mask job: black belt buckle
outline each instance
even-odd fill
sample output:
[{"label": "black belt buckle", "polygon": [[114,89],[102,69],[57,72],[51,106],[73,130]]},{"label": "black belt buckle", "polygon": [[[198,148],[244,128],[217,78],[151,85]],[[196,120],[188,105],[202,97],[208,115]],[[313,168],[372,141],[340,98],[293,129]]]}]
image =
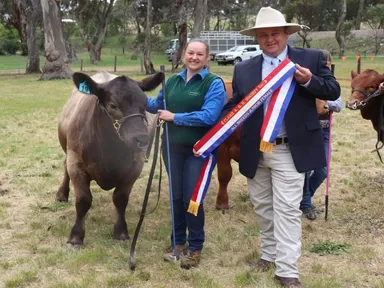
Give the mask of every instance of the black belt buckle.
[{"label": "black belt buckle", "polygon": [[288,138],[286,137],[282,137],[284,138],[276,138],[275,142],[274,143],[275,145],[286,144],[288,143]]}]

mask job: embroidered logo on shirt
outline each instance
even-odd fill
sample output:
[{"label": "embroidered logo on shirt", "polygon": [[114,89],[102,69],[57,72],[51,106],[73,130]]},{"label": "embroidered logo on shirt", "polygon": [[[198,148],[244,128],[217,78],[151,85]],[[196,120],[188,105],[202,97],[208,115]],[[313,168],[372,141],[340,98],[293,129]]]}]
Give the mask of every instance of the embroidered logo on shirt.
[{"label": "embroidered logo on shirt", "polygon": [[194,96],[198,96],[201,94],[199,92],[195,92],[191,91],[190,90],[189,95]]}]

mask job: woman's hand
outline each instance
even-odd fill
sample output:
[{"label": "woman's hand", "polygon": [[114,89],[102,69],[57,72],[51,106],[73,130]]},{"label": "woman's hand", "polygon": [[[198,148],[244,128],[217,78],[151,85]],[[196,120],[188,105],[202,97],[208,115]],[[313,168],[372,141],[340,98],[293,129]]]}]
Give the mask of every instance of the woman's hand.
[{"label": "woman's hand", "polygon": [[[193,148],[193,153],[195,157],[199,157],[202,155],[199,153]],[[196,142],[195,145],[200,141],[200,140]]]},{"label": "woman's hand", "polygon": [[382,92],[383,94],[384,90],[384,82],[383,82],[379,84],[379,88]]},{"label": "woman's hand", "polygon": [[165,121],[173,121],[174,119],[175,114],[167,110],[158,110],[159,115],[159,119]]}]

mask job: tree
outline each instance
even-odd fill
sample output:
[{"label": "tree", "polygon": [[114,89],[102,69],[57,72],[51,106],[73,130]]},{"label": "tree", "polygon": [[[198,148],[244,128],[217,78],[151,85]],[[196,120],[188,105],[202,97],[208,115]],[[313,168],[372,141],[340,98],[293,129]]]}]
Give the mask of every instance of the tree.
[{"label": "tree", "polygon": [[337,22],[335,34],[336,39],[339,45],[339,58],[341,58],[345,53],[345,39],[342,35],[342,27],[345,20],[347,11],[347,7],[346,0],[340,0],[340,5],[338,22]]},{"label": "tree", "polygon": [[156,73],[156,72],[151,61],[151,38],[152,12],[151,14],[152,8],[152,0],[147,0],[147,17],[145,34],[144,53],[144,65],[146,72],[146,74],[152,74]]},{"label": "tree", "polygon": [[364,6],[365,0],[359,0],[359,4],[357,13],[355,21],[355,28],[356,30],[360,30],[360,28],[362,20],[364,10]]},{"label": "tree", "polygon": [[104,42],[107,30],[107,25],[112,12],[113,5],[115,0],[66,0],[67,8],[73,10],[76,19],[79,25],[79,32],[89,52],[91,64],[101,60],[101,52]]},{"label": "tree", "polygon": [[15,25],[19,30],[19,34],[22,41],[26,41],[27,45],[28,53],[28,59],[26,69],[26,74],[41,73],[40,66],[40,61],[38,45],[37,36],[37,29],[39,24],[41,24],[42,13],[40,0],[14,0],[13,11],[14,9],[14,19]]},{"label": "tree", "polygon": [[379,4],[375,6],[368,8],[364,16],[365,21],[367,22],[372,30],[371,34],[372,34],[375,43],[374,50],[375,56],[380,51],[382,43],[384,40],[384,4]]},{"label": "tree", "polygon": [[187,13],[185,4],[185,0],[176,0],[175,3],[175,8],[177,12],[178,10],[177,23],[177,28],[179,36],[178,39],[179,46],[177,51],[176,58],[176,65],[175,67],[176,69],[181,62],[182,54],[186,46],[187,42]]},{"label": "tree", "polygon": [[203,27],[204,20],[206,8],[207,8],[207,0],[196,0],[196,2],[194,12],[194,24],[193,29],[191,35],[192,38],[198,38]]},{"label": "tree", "polygon": [[54,0],[41,0],[41,4],[43,16],[45,43],[45,62],[43,70],[43,74],[40,79],[42,80],[59,79],[66,79],[70,78],[72,73],[68,65],[69,61],[67,55],[61,25],[61,18],[59,15],[59,8],[58,3]]}]

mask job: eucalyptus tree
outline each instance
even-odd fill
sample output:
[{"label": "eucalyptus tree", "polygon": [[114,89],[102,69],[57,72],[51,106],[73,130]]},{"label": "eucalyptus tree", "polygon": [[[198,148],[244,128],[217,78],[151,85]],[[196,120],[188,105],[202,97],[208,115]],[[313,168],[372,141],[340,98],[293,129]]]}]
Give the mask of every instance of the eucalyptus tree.
[{"label": "eucalyptus tree", "polygon": [[346,38],[342,37],[342,27],[345,21],[346,17],[347,9],[347,5],[346,0],[339,0],[339,6],[340,4],[338,21],[336,27],[335,36],[339,46],[339,57],[341,58],[345,53],[345,39]]},{"label": "eucalyptus tree", "polygon": [[42,23],[42,12],[40,0],[13,0],[13,21],[19,32],[20,38],[22,42],[26,41],[27,47],[28,58],[26,68],[26,74],[41,73],[40,64],[40,58],[38,45],[37,30]]},{"label": "eucalyptus tree", "polygon": [[378,5],[368,8],[366,11],[363,18],[368,24],[372,30],[371,29],[371,34],[374,41],[374,51],[375,55],[377,55],[381,48],[382,43],[384,40],[384,4],[376,4]]},{"label": "eucalyptus tree", "polygon": [[72,73],[68,65],[69,61],[65,47],[64,39],[61,24],[59,4],[56,0],[41,0],[44,27],[45,45],[45,61],[43,70],[43,74],[40,79],[42,80],[59,79],[66,79],[70,78]]},{"label": "eucalyptus tree", "polygon": [[101,51],[103,47],[106,35],[108,22],[111,16],[115,0],[62,0],[63,5],[75,19],[79,26],[79,32],[86,47],[89,52],[91,64],[101,60]]},{"label": "eucalyptus tree", "polygon": [[146,74],[153,74],[156,72],[151,61],[151,37],[152,17],[152,12],[151,14],[152,8],[152,0],[147,0],[147,6],[146,27],[145,32],[144,53],[144,64],[146,72]]}]

